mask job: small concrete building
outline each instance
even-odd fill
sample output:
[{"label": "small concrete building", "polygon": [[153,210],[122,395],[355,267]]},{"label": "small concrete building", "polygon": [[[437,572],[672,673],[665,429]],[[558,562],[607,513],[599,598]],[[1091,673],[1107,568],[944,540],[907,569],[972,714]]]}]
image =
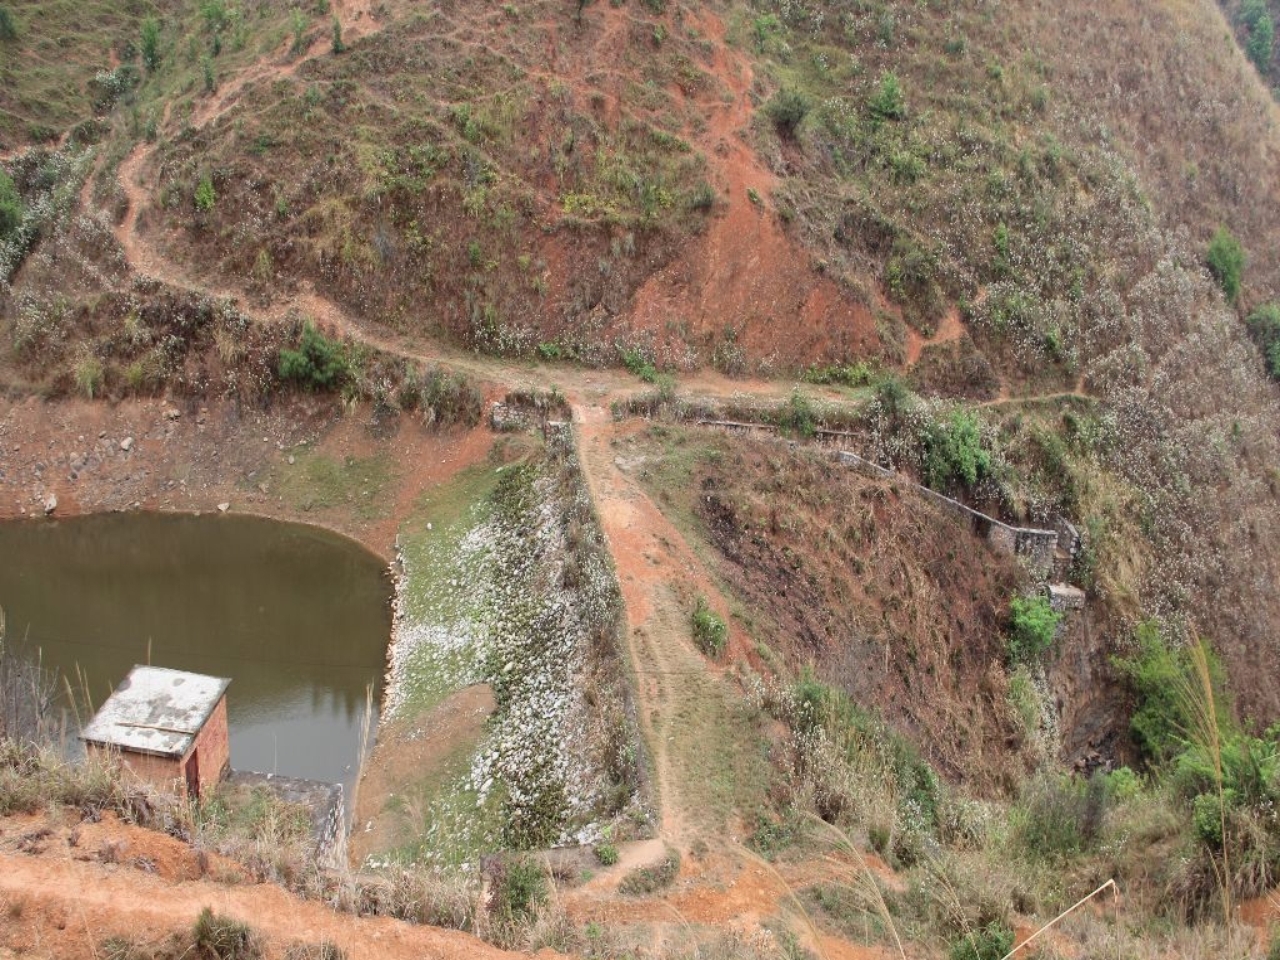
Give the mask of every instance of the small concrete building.
[{"label": "small concrete building", "polygon": [[104,753],[118,756],[134,775],[160,789],[197,799],[204,788],[217,784],[231,769],[225,693],[231,681],[170,669],[136,665],[80,734],[90,755]]}]

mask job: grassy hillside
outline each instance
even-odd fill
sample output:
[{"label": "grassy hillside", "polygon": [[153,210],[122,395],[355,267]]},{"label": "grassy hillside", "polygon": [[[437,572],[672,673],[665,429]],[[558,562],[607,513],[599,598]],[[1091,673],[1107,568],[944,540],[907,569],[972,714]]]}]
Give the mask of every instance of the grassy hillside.
[{"label": "grassy hillside", "polygon": [[[866,4],[857,12],[821,2],[758,3],[738,23],[739,42],[755,46],[770,75],[757,125],[760,148],[784,175],[777,197],[797,236],[868,296],[882,287],[908,325],[929,334],[953,303],[963,312],[968,340],[917,373],[916,386],[927,393],[940,370],[953,382],[974,365],[962,350],[975,349],[1014,391],[1056,391],[1076,385],[1102,402],[1084,455],[1096,465],[1077,514],[1110,523],[1130,615],[1157,615],[1174,633],[1207,633],[1225,649],[1246,713],[1271,718],[1280,704],[1270,686],[1253,682],[1271,661],[1279,613],[1266,597],[1278,570],[1271,544],[1280,518],[1275,497],[1277,399],[1239,318],[1204,266],[1211,235],[1222,224],[1240,238],[1248,256],[1239,306],[1270,297],[1276,281],[1275,230],[1274,105],[1225,30],[1220,12],[1208,2],[1079,11],[1026,3],[1000,13],[983,5]],[[794,124],[780,122],[777,105],[789,96],[801,104]]]},{"label": "grassy hillside", "polygon": [[109,86],[103,82],[116,66],[135,57],[139,23],[156,12],[158,5],[148,0],[72,2],[68,0],[9,0],[0,6],[0,153],[55,139],[71,127],[109,109],[112,103]]}]

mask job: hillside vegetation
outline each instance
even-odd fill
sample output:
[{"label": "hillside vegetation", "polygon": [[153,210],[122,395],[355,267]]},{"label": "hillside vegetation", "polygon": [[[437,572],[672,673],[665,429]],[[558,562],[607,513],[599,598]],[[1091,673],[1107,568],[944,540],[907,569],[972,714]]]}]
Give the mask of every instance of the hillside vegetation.
[{"label": "hillside vegetation", "polygon": [[[1003,957],[1022,918],[1045,919],[1113,877],[1135,907],[1122,924],[1087,916],[1046,951],[1256,955],[1233,924],[1240,902],[1267,896],[1280,878],[1280,682],[1280,136],[1273,0],[1177,0],[1065,5],[1044,0],[531,0],[513,3],[293,0],[162,0],[76,7],[14,0],[0,7],[0,385],[11,400],[172,398],[251,411],[290,393],[430,429],[481,420],[481,380],[541,389],[594,449],[493,476],[487,526],[405,528],[408,567],[457,533],[448,588],[418,567],[435,607],[411,610],[423,632],[499,626],[455,676],[422,654],[422,712],[483,684],[494,702],[449,761],[381,811],[395,827],[377,852],[386,860],[473,862],[492,845],[525,848],[577,837],[605,848],[654,820],[660,859],[642,866],[622,896],[714,874],[702,857],[714,824],[796,873],[783,885],[829,932],[963,958]],[[914,488],[917,482],[1009,524],[1084,532],[1055,574],[1083,590],[1083,611],[1062,617],[1027,570]],[[856,894],[811,865],[868,846],[897,874]],[[901,476],[868,478],[836,465],[812,440],[835,441]],[[780,438],[710,434],[689,420],[753,420]],[[528,660],[562,712],[543,709],[514,664]],[[549,751],[554,715],[591,762]],[[448,855],[424,836],[475,827]],[[768,800],[761,775],[766,733],[773,742]]]}]

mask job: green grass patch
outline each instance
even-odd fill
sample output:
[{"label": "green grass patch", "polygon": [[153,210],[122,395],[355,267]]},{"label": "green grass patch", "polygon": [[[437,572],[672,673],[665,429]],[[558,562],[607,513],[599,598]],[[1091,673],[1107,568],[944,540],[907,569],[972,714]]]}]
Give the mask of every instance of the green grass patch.
[{"label": "green grass patch", "polygon": [[387,515],[389,508],[384,496],[394,478],[389,458],[385,453],[363,458],[348,455],[340,459],[304,446],[295,449],[292,463],[282,463],[270,468],[266,482],[269,491],[277,492],[292,506],[303,511],[322,510],[349,510],[361,519],[376,519]]}]

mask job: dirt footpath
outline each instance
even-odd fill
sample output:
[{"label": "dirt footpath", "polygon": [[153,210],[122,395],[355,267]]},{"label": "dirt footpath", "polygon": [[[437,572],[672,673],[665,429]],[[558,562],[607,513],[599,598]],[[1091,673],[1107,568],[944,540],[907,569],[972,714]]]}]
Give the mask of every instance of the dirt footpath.
[{"label": "dirt footpath", "polygon": [[387,918],[358,918],[300,898],[273,884],[245,884],[239,867],[211,853],[198,854],[191,846],[163,833],[125,824],[108,812],[99,822],[82,822],[72,811],[0,818],[0,957],[81,958],[99,956],[102,940],[118,935],[157,945],[175,932],[189,930],[205,906],[245,923],[268,940],[267,958],[281,957],[290,944],[330,941],[344,949],[348,957],[408,958],[493,958],[515,956],[460,932],[417,926]]}]

